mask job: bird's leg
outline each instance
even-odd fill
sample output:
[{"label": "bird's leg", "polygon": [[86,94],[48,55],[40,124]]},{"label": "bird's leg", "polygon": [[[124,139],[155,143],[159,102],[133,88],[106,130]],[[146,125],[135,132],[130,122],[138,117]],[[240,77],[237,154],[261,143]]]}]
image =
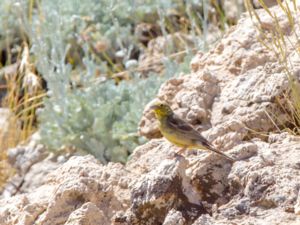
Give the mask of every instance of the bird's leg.
[{"label": "bird's leg", "polygon": [[185,156],[182,156],[182,154],[186,149],[187,148],[182,148],[180,149],[179,150],[175,152],[174,157],[177,159]]},{"label": "bird's leg", "polygon": [[181,148],[180,150],[176,151],[176,155],[181,155],[183,153],[185,153],[183,152],[187,149],[185,148]]},{"label": "bird's leg", "polygon": [[185,148],[180,148],[179,150],[175,151],[174,155],[170,157],[167,158],[173,159],[171,158],[183,157],[181,154],[187,149]]}]

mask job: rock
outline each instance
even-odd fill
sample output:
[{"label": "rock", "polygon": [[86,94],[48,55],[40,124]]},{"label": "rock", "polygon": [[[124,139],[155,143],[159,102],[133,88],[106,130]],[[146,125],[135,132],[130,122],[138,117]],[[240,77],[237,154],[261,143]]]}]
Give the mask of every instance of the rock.
[{"label": "rock", "polygon": [[180,217],[182,222],[187,220],[192,221],[196,219],[200,214],[206,213],[206,209],[202,204],[200,199],[194,190],[185,174],[185,168],[187,164],[183,157],[181,157],[174,160],[164,160],[158,167],[142,177],[135,183],[131,186],[131,206],[129,210],[129,215],[126,221],[130,224],[146,224],[151,225],[164,223],[168,224],[171,216],[166,214],[172,209],[180,211],[178,213],[183,216],[177,215],[174,217]]},{"label": "rock", "polygon": [[17,169],[20,174],[26,174],[32,165],[42,160],[48,156],[47,152],[43,145],[38,145],[34,147],[30,146],[18,146],[15,148],[10,149],[8,152],[8,160],[9,162],[13,167]]},{"label": "rock", "polygon": [[47,174],[54,170],[58,168],[59,164],[62,164],[64,161],[60,163],[56,162],[54,155],[49,154],[46,150],[44,146],[39,144],[33,143],[35,141],[31,141],[28,145],[18,146],[14,148],[8,150],[8,160],[12,168],[14,168],[16,173],[7,183],[4,188],[2,192],[2,197],[7,197],[12,196],[18,193],[25,193],[42,185],[45,180]]},{"label": "rock", "polygon": [[109,224],[109,221],[103,212],[104,211],[99,210],[99,208],[94,204],[90,202],[83,204],[82,206],[71,213],[65,225],[73,225],[92,224],[98,224],[101,220],[101,224]]},{"label": "rock", "polygon": [[186,224],[186,221],[183,216],[181,212],[173,210],[170,210],[165,218],[164,223],[163,221],[163,225],[182,225]]},{"label": "rock", "polygon": [[[48,175],[44,185],[40,186],[32,192],[27,194],[17,195],[13,197],[0,200],[1,204],[0,211],[0,224],[31,224],[34,222],[37,224],[59,224],[63,223],[72,224],[80,224],[84,221],[94,221],[101,218],[101,222],[109,221],[116,210],[122,210],[128,208],[129,204],[129,199],[128,184],[130,180],[124,167],[120,164],[115,164],[111,163],[106,166],[101,166],[93,156],[75,156],[55,171]],[[95,215],[94,220],[90,216]],[[122,177],[128,178],[124,181]],[[102,224],[110,224],[108,222]]]},{"label": "rock", "polygon": [[191,180],[191,184],[196,187],[197,193],[201,198],[201,200],[206,202],[210,204],[214,204],[216,203],[221,205],[227,202],[230,196],[228,194],[229,183],[228,182],[228,176],[231,170],[231,163],[227,160],[220,157],[214,154],[215,155],[209,155],[209,157],[199,159],[190,167],[188,172]]},{"label": "rock", "polygon": [[300,190],[299,189],[297,200],[295,205],[294,210],[297,215],[300,215],[300,192],[299,194]]},{"label": "rock", "polygon": [[[163,85],[160,90],[158,95],[158,99],[165,102],[170,104],[176,113],[181,117],[186,118],[187,121],[193,124],[195,124],[200,121],[204,124],[208,122],[208,117],[209,113],[208,109],[210,109],[213,102],[213,98],[219,91],[216,78],[208,72],[202,74],[202,80],[197,80],[192,79],[192,76],[185,76],[181,78],[175,78],[170,80]],[[147,106],[144,112],[144,116],[141,120],[139,127],[140,134],[145,136],[148,138],[154,138],[159,136],[157,124],[153,125],[149,127],[145,128],[144,127],[149,124],[153,124],[153,120],[154,116]],[[183,83],[188,79],[190,79],[190,82]],[[172,100],[177,99],[174,101],[170,101]],[[153,130],[148,129],[152,128]]]},{"label": "rock", "polygon": [[53,151],[52,153],[47,150],[46,147],[40,144],[40,137],[38,132],[36,132],[25,142],[23,144],[16,147],[8,150],[8,161],[11,167],[15,173],[6,184],[0,196],[0,197],[7,197],[22,193],[26,193],[44,184],[46,180],[48,174],[55,170],[69,159],[74,153],[71,148],[67,151],[63,151],[55,153]]},{"label": "rock", "polygon": [[[213,49],[206,53],[199,52],[191,62],[191,74],[171,79],[162,85],[158,94],[157,98],[168,103],[177,114],[195,126],[195,128],[202,131],[204,136],[211,141],[218,147],[226,150],[238,145],[245,139],[257,137],[257,133],[262,133],[278,130],[274,124],[285,124],[290,120],[288,115],[283,111],[287,111],[284,107],[288,104],[286,98],[281,97],[289,90],[288,78],[283,67],[278,65],[278,58],[274,52],[265,48],[257,39],[257,30],[253,25],[253,21],[244,15],[235,27],[231,28],[218,45]],[[146,108],[138,128],[141,134],[149,139],[159,137],[159,132],[153,121],[153,114]],[[282,28],[284,37],[291,39],[288,18],[278,5],[269,10],[275,13]],[[291,45],[287,45],[288,59],[293,65],[291,73],[299,74],[300,65],[295,55],[297,50]],[[263,28],[267,30],[275,29],[273,21],[265,10],[258,10]],[[296,40],[290,41],[297,44]]]},{"label": "rock", "polygon": [[[253,157],[246,161],[241,161],[234,164],[228,176],[231,195],[236,196],[229,202],[221,206],[218,210],[218,215],[229,220],[234,221],[239,224],[242,220],[238,220],[239,215],[243,215],[243,221],[257,221],[253,224],[261,224],[265,221],[265,224],[290,224],[293,220],[300,222],[300,218],[296,218],[294,208],[297,208],[297,198],[300,185],[297,178],[299,175],[297,167],[299,160],[299,154],[298,150],[300,146],[297,142],[288,142],[285,141],[267,144],[261,141],[256,141],[258,151],[258,155]],[[256,216],[262,213],[264,213],[264,219],[260,220]],[[273,216],[277,213],[277,217]]]},{"label": "rock", "polygon": [[214,153],[201,151],[197,156],[192,152],[184,156],[173,156],[176,149],[164,139],[153,140],[143,146],[137,148],[129,161],[125,166],[117,163],[110,163],[106,165],[99,164],[96,159],[91,156],[74,156],[54,171],[48,174],[43,183],[38,187],[34,187],[26,193],[0,199],[0,224],[29,224],[34,221],[38,224],[97,224],[100,220],[104,225],[113,224],[117,225],[138,224],[154,225],[159,224],[228,224],[232,223],[241,224],[264,224],[297,224],[300,220],[297,215],[299,211],[299,204],[300,176],[299,171],[300,147],[299,140],[290,135],[273,134],[269,142],[256,139],[246,141],[227,152],[238,160],[232,164]]}]

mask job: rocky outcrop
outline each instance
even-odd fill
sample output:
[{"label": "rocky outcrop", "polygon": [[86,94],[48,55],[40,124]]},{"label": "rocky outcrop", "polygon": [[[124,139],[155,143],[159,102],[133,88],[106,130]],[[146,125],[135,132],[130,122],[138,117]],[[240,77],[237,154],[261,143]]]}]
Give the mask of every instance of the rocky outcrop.
[{"label": "rocky outcrop", "polygon": [[38,133],[34,133],[26,145],[21,145],[11,149],[8,152],[8,160],[12,168],[14,168],[15,175],[9,180],[2,191],[1,197],[8,197],[13,196],[17,194],[25,193],[29,192],[38,187],[42,185],[46,180],[47,175],[54,170],[67,161],[71,154],[57,155],[48,152],[44,146],[40,144],[36,144],[39,137]]},{"label": "rocky outcrop", "polygon": [[[80,224],[80,221],[97,221],[97,218],[104,222],[103,224],[109,224],[110,219],[116,211],[128,208],[130,202],[128,184],[130,181],[130,177],[122,164],[109,164],[106,166],[100,165],[96,159],[90,156],[82,157],[76,157],[74,156],[62,166],[48,175],[45,184],[26,194],[21,194],[8,199],[1,200],[0,215],[0,224],[49,224],[49,225],[66,223],[67,224]],[[78,223],[73,222],[78,220]]]},{"label": "rocky outcrop", "polygon": [[[278,56],[272,51],[265,48],[257,39],[257,30],[253,25],[253,21],[244,15],[237,25],[231,29],[214,49],[207,53],[198,53],[191,62],[192,73],[178,78],[174,78],[165,83],[160,89],[157,98],[170,104],[177,114],[193,124],[197,129],[201,130],[208,139],[224,150],[229,149],[246,139],[257,136],[258,132],[267,132],[276,130],[274,123],[281,125],[288,121],[289,117],[285,113],[283,107],[286,103],[282,97],[288,89],[288,78],[283,66],[278,65]],[[152,112],[146,107],[139,129],[140,133],[149,138],[159,137],[160,135]],[[290,33],[288,19],[285,13],[278,7],[273,7],[283,32],[286,38],[292,38]],[[293,64],[292,73],[298,74],[299,64],[295,55],[297,50],[292,44],[286,46],[288,61]],[[258,10],[263,28],[271,30],[276,28],[274,22],[264,10]]]},{"label": "rocky outcrop", "polygon": [[258,139],[246,142],[232,149],[228,154],[234,155],[239,160],[232,164],[217,155],[206,152],[196,156],[194,152],[184,156],[174,156],[174,147],[164,140],[154,140],[136,149],[131,159],[126,166],[114,162],[104,166],[91,156],[74,156],[57,169],[49,174],[41,186],[22,194],[0,200],[0,224],[100,224],[132,224],[145,224],[149,225],[164,224],[253,224],[296,224],[300,222],[299,213],[300,209],[299,204],[300,176],[299,172],[300,146],[299,138],[284,133],[279,135],[271,135],[267,143]]},{"label": "rocky outcrop", "polygon": [[[199,53],[193,60],[191,74],[169,80],[161,87],[158,98],[170,104],[177,114],[193,124],[198,130],[205,130],[204,135],[215,144],[236,160],[233,164],[213,153],[191,150],[180,156],[174,154],[176,148],[164,139],[154,139],[136,149],[125,166],[114,162],[103,166],[93,156],[72,156],[66,163],[56,164],[55,170],[43,176],[42,182],[30,186],[30,179],[26,180],[27,184],[14,196],[4,196],[0,201],[0,224],[10,225],[15,224],[75,224],[154,225],[161,224],[165,225],[250,224],[300,224],[300,138],[286,133],[274,134],[276,119],[284,124],[288,119],[287,112],[278,107],[285,104],[285,99],[280,97],[288,90],[288,82],[282,67],[278,65],[277,59],[271,51],[265,49],[256,39],[256,31],[249,18],[245,17],[229,32],[215,49],[205,54]],[[22,157],[17,156],[22,153],[12,154],[11,159],[22,171],[33,172],[42,167],[43,163],[49,161],[49,156],[44,156],[41,150],[36,149],[33,158],[23,158],[30,149],[23,150]],[[148,137],[160,137],[156,123],[147,106],[140,127],[140,132]],[[278,7],[273,7],[272,11],[276,12],[280,25],[284,27],[288,25],[287,19]],[[273,25],[265,12],[259,10],[264,26],[272,29]],[[287,46],[289,61],[297,62],[295,50],[291,46]],[[293,68],[296,75],[300,64],[295,63]],[[290,35],[287,29],[283,29],[286,36]]]}]

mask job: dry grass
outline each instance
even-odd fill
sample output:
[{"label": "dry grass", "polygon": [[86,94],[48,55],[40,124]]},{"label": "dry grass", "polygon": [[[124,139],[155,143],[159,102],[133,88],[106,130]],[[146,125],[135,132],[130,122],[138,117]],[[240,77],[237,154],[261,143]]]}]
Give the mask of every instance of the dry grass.
[{"label": "dry grass", "polygon": [[275,126],[282,131],[287,131],[295,135],[300,135],[300,84],[298,78],[294,76],[293,69],[293,64],[289,60],[287,56],[288,54],[288,46],[294,48],[300,57],[299,45],[300,41],[296,31],[299,30],[299,24],[296,23],[294,18],[297,16],[298,11],[295,0],[282,2],[277,0],[278,5],[287,18],[289,23],[290,32],[289,36],[285,36],[286,31],[283,31],[280,25],[277,15],[270,10],[265,4],[263,0],[258,0],[260,4],[265,11],[271,18],[275,24],[274,29],[265,29],[258,14],[253,7],[250,0],[245,0],[245,5],[259,34],[258,41],[265,47],[274,53],[277,57],[280,64],[283,68],[289,82],[289,90],[282,94],[282,99],[276,99],[277,104],[281,107],[282,111],[288,116],[288,123],[279,121],[281,120],[275,115],[268,115]]},{"label": "dry grass", "polygon": [[23,52],[20,58],[20,65],[14,74],[5,75],[6,83],[6,88],[7,93],[2,103],[2,107],[7,108],[11,111],[7,114],[7,122],[4,123],[0,131],[0,190],[8,177],[14,172],[7,162],[7,150],[16,146],[27,139],[36,129],[36,109],[42,105],[42,99],[45,95],[44,91],[42,87],[40,78],[35,72],[34,66],[30,63],[29,49],[26,43],[23,44]]},{"label": "dry grass", "polygon": [[0,137],[0,191],[3,186],[8,178],[15,173],[13,169],[7,161],[7,150],[10,148],[14,147],[21,141],[20,136],[21,131],[17,125],[17,122],[14,117],[9,117],[5,126],[1,128]]}]

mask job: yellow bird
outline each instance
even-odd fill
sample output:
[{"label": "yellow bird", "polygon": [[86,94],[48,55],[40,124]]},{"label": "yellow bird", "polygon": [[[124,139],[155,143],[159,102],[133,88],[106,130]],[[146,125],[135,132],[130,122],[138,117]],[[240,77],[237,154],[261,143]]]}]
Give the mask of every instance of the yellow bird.
[{"label": "yellow bird", "polygon": [[176,145],[183,148],[177,153],[180,153],[186,149],[196,149],[194,148],[209,150],[221,155],[227,159],[231,161],[235,161],[234,159],[219,151],[214,148],[211,143],[205,139],[202,135],[189,124],[177,116],[168,105],[161,102],[155,102],[151,107],[154,111],[156,117],[160,123],[159,128],[162,134],[167,140]]}]

